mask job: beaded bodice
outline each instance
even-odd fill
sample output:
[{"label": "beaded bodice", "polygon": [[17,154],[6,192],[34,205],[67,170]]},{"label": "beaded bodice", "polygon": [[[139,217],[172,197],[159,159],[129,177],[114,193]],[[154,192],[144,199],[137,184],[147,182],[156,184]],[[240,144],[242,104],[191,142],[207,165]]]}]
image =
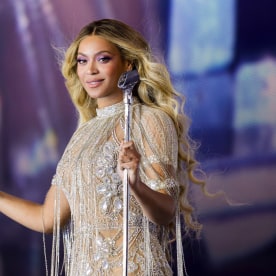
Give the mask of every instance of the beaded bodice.
[{"label": "beaded bodice", "polygon": [[[73,135],[58,165],[56,174],[53,180],[53,184],[61,188],[69,203],[71,212],[71,220],[64,231],[65,261],[66,275],[74,276],[81,275],[122,275],[123,205],[123,191],[122,182],[116,170],[119,144],[123,137],[124,131],[122,127],[124,123],[124,106],[123,102],[112,106],[97,110],[97,116],[81,126]],[[131,131],[131,138],[135,143],[137,149],[141,155],[139,172],[142,181],[154,190],[166,192],[177,197],[178,189],[176,176],[177,160],[177,138],[173,124],[170,118],[162,112],[142,105],[135,101],[133,108]],[[130,194],[129,215],[129,275],[171,275],[171,270],[166,259],[165,250],[168,240],[168,229],[164,226],[155,225],[144,216],[142,210],[134,197]],[[56,240],[59,240],[59,227],[57,224],[56,233]],[[59,253],[55,252],[57,258]],[[55,213],[58,214],[58,207]],[[57,206],[59,205],[57,196]]]}]

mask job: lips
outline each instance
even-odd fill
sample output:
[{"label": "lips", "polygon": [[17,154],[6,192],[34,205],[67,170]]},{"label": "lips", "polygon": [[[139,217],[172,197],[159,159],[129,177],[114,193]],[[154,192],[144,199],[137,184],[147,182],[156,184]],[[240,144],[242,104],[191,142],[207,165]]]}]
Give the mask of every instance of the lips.
[{"label": "lips", "polygon": [[103,79],[98,79],[100,80],[94,80],[86,81],[87,86],[91,88],[95,88],[101,85],[103,81]]}]

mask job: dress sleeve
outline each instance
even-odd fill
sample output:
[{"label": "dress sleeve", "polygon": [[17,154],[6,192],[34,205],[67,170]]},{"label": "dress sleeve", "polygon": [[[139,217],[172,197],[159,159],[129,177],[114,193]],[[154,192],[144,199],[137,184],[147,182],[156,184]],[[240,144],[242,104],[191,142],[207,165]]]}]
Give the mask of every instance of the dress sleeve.
[{"label": "dress sleeve", "polygon": [[134,114],[134,129],[133,138],[141,155],[140,172],[141,180],[152,189],[158,191],[169,194],[176,197],[178,193],[177,171],[178,149],[178,142],[176,130],[173,122],[167,114],[159,110],[151,109],[146,110],[141,110],[140,114]]}]

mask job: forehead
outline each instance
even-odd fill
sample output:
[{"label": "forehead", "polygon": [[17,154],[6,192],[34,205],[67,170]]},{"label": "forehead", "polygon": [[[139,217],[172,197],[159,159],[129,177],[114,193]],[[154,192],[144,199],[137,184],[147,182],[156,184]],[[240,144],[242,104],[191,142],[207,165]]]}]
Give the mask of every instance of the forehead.
[{"label": "forehead", "polygon": [[114,44],[107,40],[99,36],[95,35],[91,35],[84,37],[81,41],[79,45],[78,52],[91,53],[89,54],[105,51],[106,51],[116,54],[114,53],[119,53],[119,51],[117,47]]}]

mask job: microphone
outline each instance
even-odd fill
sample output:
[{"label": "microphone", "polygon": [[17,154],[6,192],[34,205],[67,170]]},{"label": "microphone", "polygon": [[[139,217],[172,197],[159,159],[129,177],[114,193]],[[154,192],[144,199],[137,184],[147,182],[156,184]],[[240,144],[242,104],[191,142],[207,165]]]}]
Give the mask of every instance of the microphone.
[{"label": "microphone", "polygon": [[139,81],[140,80],[139,75],[136,69],[135,69],[131,71],[127,71],[123,73],[120,77],[118,81],[118,87],[123,90],[125,90],[132,89]]},{"label": "microphone", "polygon": [[[132,90],[139,81],[140,80],[139,75],[136,69],[124,72],[120,77],[118,81],[118,88],[122,89],[124,93],[125,113],[124,140],[129,142],[130,138],[131,113],[132,95]],[[123,191],[123,249],[123,276],[128,276],[128,264],[129,230],[129,181],[128,170],[124,168]]]}]

